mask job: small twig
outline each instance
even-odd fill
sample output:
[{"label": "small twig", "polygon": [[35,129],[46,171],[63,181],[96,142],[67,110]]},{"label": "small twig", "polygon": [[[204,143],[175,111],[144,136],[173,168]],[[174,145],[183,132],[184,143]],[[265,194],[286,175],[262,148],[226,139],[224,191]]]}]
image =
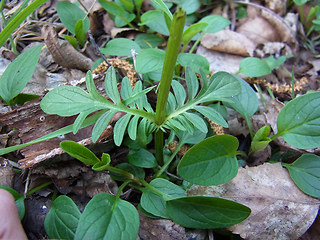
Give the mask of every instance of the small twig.
[{"label": "small twig", "polygon": [[24,198],[28,197],[27,196],[29,184],[30,181],[31,169],[28,171],[28,174],[26,180],[24,192]]},{"label": "small twig", "polygon": [[88,30],[88,33],[90,41],[94,48],[97,54],[107,63],[108,67],[112,66],[107,59],[101,52],[99,48],[94,39],[90,30]]}]

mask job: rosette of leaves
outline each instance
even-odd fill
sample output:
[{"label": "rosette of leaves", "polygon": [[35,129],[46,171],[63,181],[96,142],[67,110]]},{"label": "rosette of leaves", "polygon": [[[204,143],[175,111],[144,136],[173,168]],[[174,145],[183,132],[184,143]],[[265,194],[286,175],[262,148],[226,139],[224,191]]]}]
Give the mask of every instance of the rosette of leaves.
[{"label": "rosette of leaves", "polygon": [[78,115],[73,125],[73,133],[75,134],[81,127],[87,116],[94,112],[99,111],[100,116],[95,123],[92,132],[92,141],[97,141],[99,137],[108,125],[111,119],[117,112],[121,112],[126,113],[116,123],[114,129],[114,140],[116,145],[119,146],[123,139],[126,129],[130,138],[135,141],[137,134],[137,129],[139,124],[144,124],[149,133],[151,133],[158,129],[180,130],[192,133],[196,129],[206,133],[207,131],[207,126],[204,119],[194,112],[197,112],[224,127],[228,127],[227,123],[219,112],[212,108],[201,104],[214,101],[229,101],[229,97],[239,94],[240,85],[238,80],[232,75],[225,72],[219,72],[213,75],[208,79],[202,75],[203,86],[199,92],[200,86],[198,79],[191,69],[187,67],[186,74],[186,79],[187,91],[179,82],[174,80],[172,84],[173,93],[170,92],[166,109],[166,116],[163,122],[156,123],[155,113],[148,101],[146,94],[155,87],[151,87],[144,89],[142,87],[142,82],[138,80],[133,90],[127,77],[123,77],[120,92],[118,91],[115,69],[111,66],[106,73],[105,82],[105,90],[109,100],[101,95],[96,88],[90,70],[86,76],[86,87],[88,92],[77,86],[63,85],[52,90],[41,100],[41,108],[48,114],[56,114],[62,116],[67,116]]}]

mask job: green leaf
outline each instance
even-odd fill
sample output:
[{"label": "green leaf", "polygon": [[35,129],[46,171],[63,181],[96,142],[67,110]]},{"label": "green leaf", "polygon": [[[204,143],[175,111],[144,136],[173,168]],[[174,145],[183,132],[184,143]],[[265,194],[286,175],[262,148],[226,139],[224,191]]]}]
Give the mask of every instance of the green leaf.
[{"label": "green leaf", "polygon": [[188,65],[186,68],[186,81],[188,93],[188,100],[193,99],[196,95],[198,91],[199,87],[199,83],[196,75]]},{"label": "green leaf", "polygon": [[192,134],[195,130],[195,128],[192,122],[187,119],[184,115],[181,114],[179,115],[176,117],[175,116],[175,120],[177,120],[182,124],[185,129],[186,129],[187,133]]},{"label": "green leaf", "polygon": [[125,12],[125,11],[122,7],[117,4],[116,3],[104,0],[98,0],[98,1],[105,10],[109,13],[115,16],[124,16]]},{"label": "green leaf", "polygon": [[278,116],[277,120],[277,124],[278,132],[275,136],[281,136],[289,144],[294,147],[304,149],[311,148],[315,148],[320,146],[320,92],[316,92],[303,95],[292,100],[282,108]]},{"label": "green leaf", "polygon": [[157,163],[155,158],[153,154],[147,150],[143,148],[138,149],[140,150],[130,150],[129,154],[128,155],[128,162],[135,166],[145,168],[153,168],[157,166]]},{"label": "green leaf", "polygon": [[281,65],[285,62],[287,57],[285,56],[280,56],[280,57],[276,59],[271,55],[267,58],[263,59],[263,61],[265,61],[268,65],[271,70],[271,71]]},{"label": "green leaf", "polygon": [[87,39],[86,37],[86,33],[84,27],[84,23],[82,19],[80,19],[76,22],[75,27],[75,31],[74,29],[76,37],[76,38],[79,42],[81,46],[85,46],[84,45]]},{"label": "green leaf", "polygon": [[201,4],[200,0],[181,0],[178,5],[178,6],[182,7],[183,10],[186,11],[186,14],[191,14],[195,12],[200,8]]},{"label": "green leaf", "polygon": [[252,154],[261,151],[266,148],[271,141],[272,140],[268,137],[270,133],[270,127],[268,126],[264,126],[259,129],[254,136],[251,143],[250,154]]},{"label": "green leaf", "polygon": [[183,144],[187,143],[188,144],[196,144],[200,142],[206,138],[206,133],[201,132],[201,131],[197,129],[191,134],[185,131],[180,131],[176,132],[176,134],[180,141],[179,142],[180,144],[184,143]]},{"label": "green leaf", "polygon": [[60,143],[60,147],[71,156],[79,160],[85,164],[88,165],[93,165],[96,163],[100,162],[99,158],[90,150],[84,146],[80,144],[73,141],[64,141]]},{"label": "green leaf", "polygon": [[8,66],[1,76],[0,79],[0,97],[7,103],[19,94],[27,84],[33,74],[40,56],[41,49],[42,45],[37,45],[25,51],[21,54],[11,63]]},{"label": "green leaf", "polygon": [[204,23],[203,22],[208,24],[208,26],[203,29],[203,32],[208,33],[215,33],[221,30],[222,30],[231,24],[231,22],[227,19],[226,18],[219,15],[210,15],[203,18],[198,22],[202,23]]},{"label": "green leaf", "polygon": [[151,0],[152,2],[156,7],[156,8],[161,10],[162,11],[172,20],[173,18],[172,14],[165,3],[161,0]]},{"label": "green leaf", "polygon": [[6,186],[0,186],[0,188],[5,190],[12,194],[15,200],[18,211],[20,221],[21,220],[24,218],[25,212],[25,208],[24,199],[25,201],[24,195],[19,193],[14,189],[10,187]]},{"label": "green leaf", "polygon": [[249,57],[240,61],[239,68],[239,72],[249,77],[258,77],[270,74],[272,71],[269,66],[266,62],[258,58],[253,57]]},{"label": "green leaf", "polygon": [[115,70],[113,66],[110,66],[107,71],[106,73],[105,82],[105,89],[108,96],[112,101],[116,104],[120,103],[121,101],[120,95],[117,86],[117,82],[116,77]]},{"label": "green leaf", "polygon": [[126,129],[132,115],[128,114],[126,114],[126,115],[120,118],[116,123],[114,127],[114,141],[116,146],[120,146],[122,142],[124,135]]},{"label": "green leaf", "polygon": [[293,0],[295,4],[299,5],[297,6],[302,6],[304,4],[308,2],[308,0]]},{"label": "green leaf", "polygon": [[170,129],[179,130],[185,131],[186,130],[184,126],[178,121],[174,119],[169,119],[168,121],[167,119],[166,125],[170,127]]},{"label": "green leaf", "polygon": [[186,112],[182,114],[193,124],[195,128],[199,129],[201,132],[206,133],[208,132],[208,130],[207,126],[205,122],[201,117],[194,113],[192,113]]},{"label": "green leaf", "polygon": [[127,99],[132,96],[133,92],[133,89],[132,89],[130,81],[128,77],[124,77],[122,80],[120,92],[121,97],[123,100]]},{"label": "green leaf", "polygon": [[181,177],[192,183],[202,185],[216,185],[224,183],[230,180],[236,176],[238,169],[238,163],[236,157],[236,153],[238,146],[238,142],[235,137],[228,135],[219,135],[210,137],[192,147],[184,156],[181,160],[178,166],[178,172]]},{"label": "green leaf", "polygon": [[107,170],[109,165],[111,161],[110,155],[106,153],[103,153],[101,159],[102,160],[98,162],[93,165],[92,169],[95,171],[103,171]]},{"label": "green leaf", "polygon": [[24,9],[11,20],[5,28],[1,30],[0,35],[0,47],[4,46],[3,45],[7,40],[10,36],[13,31],[18,28],[19,25],[32,13],[38,8],[46,2],[48,0],[36,0],[32,2]]},{"label": "green leaf", "polygon": [[15,104],[17,104],[21,106],[25,104],[25,103],[38,98],[41,96],[34,94],[23,93],[19,93],[18,95],[9,101],[8,105],[11,106]]},{"label": "green leaf", "polygon": [[139,25],[146,25],[151,29],[156,32],[157,32],[166,36],[169,36],[169,32],[165,19],[163,12],[158,10],[149,10],[141,16],[141,24]]},{"label": "green leaf", "polygon": [[142,51],[141,51],[136,60],[136,66],[137,72],[141,74],[151,72],[162,68],[163,66],[165,55],[165,51],[164,51],[160,49],[146,49]]},{"label": "green leaf", "polygon": [[108,126],[111,119],[115,113],[115,112],[110,110],[101,115],[97,121],[96,122],[93,128],[92,133],[92,141],[95,142],[97,141],[103,132],[107,127]]},{"label": "green leaf", "polygon": [[[115,166],[116,168],[124,170],[131,173],[136,177],[142,179],[146,178],[145,177],[145,173],[143,169],[139,167],[137,167],[129,163],[121,163]],[[127,180],[126,178],[119,176],[112,176],[111,174],[112,179],[119,181],[123,181]]]},{"label": "green leaf", "polygon": [[105,47],[106,48],[100,48],[100,50],[103,54],[107,55],[124,56],[132,56],[131,50],[133,50],[137,53],[139,53],[141,51],[140,47],[136,42],[126,38],[115,38],[117,39],[110,40]]},{"label": "green leaf", "polygon": [[72,3],[66,1],[62,1],[57,3],[56,7],[58,15],[60,19],[63,24],[68,30],[70,32],[75,35],[75,27],[78,20],[83,20],[83,29],[84,33],[87,33],[89,29],[90,23],[88,17],[86,17],[86,13],[82,11],[79,7]]},{"label": "green leaf", "polygon": [[178,56],[178,61],[181,65],[185,67],[189,66],[192,70],[194,72],[200,73],[200,69],[201,69],[206,73],[208,74],[210,65],[207,59],[204,57],[203,56],[191,53],[180,53]]},{"label": "green leaf", "polygon": [[141,34],[137,34],[135,38],[135,42],[142,48],[144,49],[157,47],[158,46],[162,43],[162,38],[159,36],[155,34],[147,33],[139,33]]},{"label": "green leaf", "polygon": [[185,190],[179,186],[167,180],[161,178],[157,178],[150,182],[151,186],[157,189],[160,193],[155,193],[154,191],[150,190],[147,188],[142,194],[140,202],[143,209],[152,214],[163,218],[169,218],[166,209],[166,200],[176,198],[183,197],[187,194],[185,194]]},{"label": "green leaf", "polygon": [[118,26],[119,28],[130,24],[130,22],[132,22],[136,17],[136,15],[132,13],[130,13],[126,11],[124,11],[124,15],[122,16],[115,16],[114,22],[117,28]]},{"label": "green leaf", "polygon": [[199,22],[194,24],[193,24],[187,28],[184,32],[182,37],[182,41],[185,46],[189,43],[196,34],[202,31],[208,26],[208,23],[204,22]]},{"label": "green leaf", "polygon": [[66,239],[70,240],[74,239],[75,234],[81,214],[77,206],[72,199],[66,196],[61,195],[52,202],[50,210],[46,216],[44,223],[44,226],[49,238],[54,239]]},{"label": "green leaf", "polygon": [[134,8],[134,5],[131,0],[120,0],[120,1],[126,9],[127,11],[132,12]]},{"label": "green leaf", "polygon": [[70,116],[75,115],[81,112],[87,111],[91,109],[93,111],[99,108],[101,109],[106,108],[105,104],[100,103],[93,100],[91,96],[80,87],[67,85],[63,85],[53,89],[45,95],[40,104],[43,111],[48,114],[56,114],[62,116]]},{"label": "green leaf", "polygon": [[139,228],[139,217],[136,208],[128,202],[117,198],[116,197],[106,193],[101,193],[94,196],[87,205],[80,218],[77,230],[75,235],[75,239],[106,239],[129,240],[135,240],[137,236]]},{"label": "green leaf", "polygon": [[244,220],[249,216],[251,211],[248,207],[232,201],[224,199],[212,197],[198,196],[191,197],[184,197],[167,201],[167,210],[170,217],[173,221],[185,227],[191,228],[202,229],[207,229],[222,228],[236,224]]},{"label": "green leaf", "polygon": [[227,106],[232,108],[243,116],[248,120],[251,118],[254,113],[258,110],[259,106],[259,101],[255,92],[250,86],[248,83],[247,83],[242,79],[236,76],[234,77],[239,81],[241,90],[240,94],[233,96],[228,99],[232,101],[232,103],[223,103]]},{"label": "green leaf", "polygon": [[184,104],[186,97],[186,92],[184,88],[178,81],[174,80],[172,82],[172,86],[176,100],[178,106],[180,106],[184,105]]},{"label": "green leaf", "polygon": [[228,128],[228,124],[227,123],[219,112],[212,108],[207,106],[195,106],[194,109],[212,121],[226,128]]},{"label": "green leaf", "polygon": [[94,83],[91,71],[88,71],[86,75],[85,81],[86,83],[86,87],[89,93],[93,98],[102,102],[108,102],[107,99],[106,99],[100,94],[96,88],[95,83]]},{"label": "green leaf", "polygon": [[[89,111],[85,111],[80,113],[77,117],[73,124],[73,134],[76,134],[80,129],[85,119],[86,119],[88,115],[92,113],[92,112],[91,108]],[[99,110],[98,108],[97,110]]]},{"label": "green leaf", "polygon": [[304,154],[291,164],[282,163],[283,166],[287,168],[289,172],[291,177],[295,183],[302,191],[311,196],[315,197],[320,198],[320,157],[316,155],[312,154]]},{"label": "green leaf", "polygon": [[78,49],[78,43],[76,38],[75,37],[64,34],[63,33],[63,37],[76,49]]},{"label": "green leaf", "polygon": [[140,117],[138,116],[134,116],[129,123],[128,128],[128,134],[131,139],[134,140],[136,139],[138,125],[138,121]]}]

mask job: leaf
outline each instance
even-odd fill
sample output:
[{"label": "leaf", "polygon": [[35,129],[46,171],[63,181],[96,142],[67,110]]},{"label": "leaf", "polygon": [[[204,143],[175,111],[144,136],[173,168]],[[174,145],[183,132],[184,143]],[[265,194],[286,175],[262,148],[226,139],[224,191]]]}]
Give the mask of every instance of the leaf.
[{"label": "leaf", "polygon": [[40,55],[42,45],[37,45],[25,51],[21,54],[11,63],[8,66],[1,76],[0,79],[0,97],[7,103],[19,94],[27,84],[34,72],[38,62]]},{"label": "leaf", "polygon": [[120,1],[126,9],[127,11],[132,12],[134,8],[134,5],[131,0],[120,0]]},{"label": "leaf", "polygon": [[183,10],[187,12],[186,13],[187,15],[191,14],[195,12],[200,8],[201,4],[202,3],[198,0],[181,0],[178,5],[178,6],[182,7]]},{"label": "leaf", "polygon": [[121,98],[124,100],[132,96],[133,92],[130,81],[128,77],[124,77],[122,80],[120,92]]},{"label": "leaf", "polygon": [[105,47],[106,48],[100,48],[100,50],[103,54],[107,55],[124,56],[132,57],[132,53],[131,50],[133,50],[137,53],[139,53],[141,51],[140,47],[136,42],[126,38],[117,38],[109,41]]},{"label": "leaf", "polygon": [[90,150],[82,145],[73,141],[64,141],[60,143],[60,147],[71,156],[77,159],[87,165],[93,165],[98,162],[100,162],[99,158],[97,158],[95,154]]},{"label": "leaf", "polygon": [[137,72],[141,74],[151,72],[162,68],[163,66],[165,55],[165,51],[164,51],[160,49],[146,49],[142,51],[141,51],[136,60],[136,68]]},{"label": "leaf", "polygon": [[[131,164],[127,163],[121,163],[115,166],[115,167],[126,171],[131,173],[136,177],[142,179],[146,178],[145,177],[145,173],[143,169],[139,167],[137,167]],[[128,180],[124,177],[118,176],[112,176],[111,174],[112,179],[119,181],[123,181]]]},{"label": "leaf", "polygon": [[[290,177],[288,171],[282,167],[280,163],[273,164],[265,163],[266,164],[254,167],[239,168],[239,172],[235,178],[227,183],[216,186],[195,186],[186,191],[188,196],[201,195],[225,198],[229,200],[235,201],[250,208],[252,212],[246,220],[239,224],[227,228],[235,234],[239,234],[244,239],[260,239],[297,239],[308,230],[314,221],[318,214],[319,204],[319,200],[311,197],[303,193],[294,183]],[[275,222],[280,223],[287,223],[285,224],[274,224]]]},{"label": "leaf", "polygon": [[130,150],[129,154],[128,155],[128,162],[135,166],[145,168],[153,168],[157,166],[157,163],[155,158],[153,154],[147,150],[143,148],[138,149],[140,150]]},{"label": "leaf", "polygon": [[169,36],[169,32],[164,16],[163,12],[158,10],[149,10],[141,16],[141,23],[138,25],[146,25],[152,30],[161,34],[166,35],[164,36]]},{"label": "leaf", "polygon": [[248,207],[232,201],[224,199],[212,197],[198,196],[193,197],[184,197],[167,201],[167,210],[170,217],[173,221],[185,227],[192,228],[204,229],[221,228],[233,225],[238,223],[244,220],[249,216],[251,211]]},{"label": "leaf", "polygon": [[283,166],[287,168],[289,172],[291,177],[295,183],[302,191],[311,196],[318,198],[320,198],[320,157],[316,155],[312,154],[304,154],[297,159],[297,160],[290,164],[282,163]]},{"label": "leaf", "polygon": [[136,15],[132,13],[130,13],[126,11],[124,11],[124,15],[122,16],[115,16],[114,22],[116,26],[117,27],[119,28],[127,25],[131,22],[136,18]]},{"label": "leaf", "polygon": [[316,92],[303,95],[292,100],[282,108],[278,116],[277,121],[277,125],[278,131],[277,136],[281,136],[286,142],[294,147],[304,149],[311,148],[315,148],[320,146],[320,92]]},{"label": "leaf", "polygon": [[186,92],[184,88],[178,81],[174,80],[172,82],[172,86],[176,100],[178,106],[180,106],[184,105],[184,104],[186,97]]},{"label": "leaf", "polygon": [[10,187],[6,186],[0,186],[0,189],[3,189],[7,191],[14,197],[16,204],[19,216],[19,219],[22,220],[24,218],[25,214],[25,206],[24,202],[25,198],[24,195],[19,193],[14,189]]},{"label": "leaf", "polygon": [[142,48],[144,49],[149,48],[153,48],[159,46],[162,42],[162,38],[159,36],[155,34],[147,33],[139,33],[141,34],[137,34],[135,38],[135,42]]},{"label": "leaf", "polygon": [[106,193],[101,193],[94,196],[87,205],[80,218],[75,237],[75,239],[108,239],[131,240],[135,240],[137,236],[139,227],[139,218],[138,213],[134,206],[128,202],[117,198],[116,197]]},{"label": "leaf", "polygon": [[105,82],[105,89],[108,96],[112,101],[116,104],[120,103],[121,101],[119,93],[117,86],[117,82],[116,77],[115,70],[113,66],[110,66],[107,71],[106,73]]},{"label": "leaf", "polygon": [[58,15],[60,19],[63,24],[68,30],[70,32],[75,35],[75,27],[78,20],[83,20],[83,29],[85,33],[87,33],[90,25],[89,20],[86,16],[86,13],[84,12],[78,7],[74,4],[66,1],[60,1],[62,2],[58,2],[56,7]]},{"label": "leaf", "polygon": [[186,112],[182,114],[193,124],[195,128],[199,129],[201,132],[206,133],[208,132],[208,130],[207,126],[205,122],[201,117],[194,113],[192,113]]},{"label": "leaf", "polygon": [[259,101],[255,92],[250,86],[248,83],[247,83],[242,79],[236,76],[234,77],[239,81],[241,90],[240,94],[233,96],[228,99],[232,101],[232,103],[223,103],[227,106],[232,108],[243,116],[248,120],[251,118],[254,113],[258,110],[259,106]]},{"label": "leaf", "polygon": [[203,32],[208,33],[215,33],[225,28],[231,24],[231,22],[227,19],[219,15],[210,15],[203,18],[198,22],[202,23],[204,23],[203,22],[208,24],[208,26],[203,29]]},{"label": "leaf", "polygon": [[79,19],[76,23],[74,29],[75,27],[75,32],[76,38],[79,42],[81,46],[85,46],[84,45],[87,39],[86,37],[86,33],[84,29],[84,23],[82,19]]},{"label": "leaf", "polygon": [[76,49],[78,48],[78,43],[76,38],[75,37],[64,34],[63,33],[63,37]]},{"label": "leaf", "polygon": [[195,106],[194,109],[206,117],[210,120],[226,128],[228,128],[228,124],[227,123],[219,112],[212,108],[207,106]]},{"label": "leaf", "polygon": [[179,140],[179,144],[186,144],[184,143],[191,144],[196,144],[200,142],[206,138],[206,133],[201,132],[201,131],[196,129],[192,134],[189,133],[184,131],[180,131],[176,132],[176,134],[180,141]]},{"label": "leaf", "polygon": [[110,110],[101,115],[97,120],[92,130],[92,141],[95,142],[97,141],[103,132],[107,127],[108,126],[111,119],[115,113],[115,112]]},{"label": "leaf", "polygon": [[197,77],[190,67],[188,65],[186,68],[186,81],[188,93],[188,100],[193,99],[196,95],[198,91],[199,87],[199,85]]},{"label": "leaf", "polygon": [[66,239],[70,240],[74,239],[74,237],[78,224],[81,214],[77,206],[72,199],[66,196],[62,195],[54,200],[51,205],[51,209],[46,216],[44,223],[45,230],[49,237],[53,239]]},{"label": "leaf", "polygon": [[207,26],[208,26],[208,23],[204,22],[200,22],[193,24],[186,29],[183,34],[182,39],[183,44],[186,45],[190,42],[195,35],[200,32]]},{"label": "leaf", "polygon": [[126,115],[120,118],[116,123],[114,127],[114,141],[116,146],[120,146],[122,142],[125,131],[132,115],[128,114],[126,114]]},{"label": "leaf", "polygon": [[160,192],[160,193],[156,194],[154,191],[148,189],[148,188],[144,191],[141,197],[140,203],[143,209],[152,214],[163,218],[169,218],[166,209],[166,200],[185,196],[185,190],[179,186],[165,179],[160,178],[156,178],[150,182],[150,185]]},{"label": "leaf", "polygon": [[272,140],[268,137],[270,133],[270,128],[269,126],[266,126],[262,127],[257,131],[252,140],[250,150],[250,154],[253,154],[257,152],[261,151],[266,148],[271,141]]},{"label": "leaf", "polygon": [[236,157],[236,153],[238,146],[238,142],[235,137],[228,135],[218,135],[216,136],[210,137],[195,145],[187,152],[181,160],[178,166],[178,172],[180,176],[191,183],[203,185],[216,185],[227,182],[236,176],[238,169],[238,163]]},{"label": "leaf", "polygon": [[140,117],[138,116],[134,116],[129,123],[128,128],[128,134],[131,139],[134,140],[136,139],[137,130],[138,126],[138,121]]},{"label": "leaf", "polygon": [[204,57],[203,56],[191,53],[180,53],[178,56],[178,61],[181,65],[185,67],[189,66],[192,70],[194,72],[200,73],[200,69],[201,69],[206,73],[208,74],[210,65],[207,59]]},{"label": "leaf", "polygon": [[160,9],[162,11],[172,20],[173,18],[172,14],[165,3],[161,0],[151,0],[153,4],[158,8],[156,9]]},{"label": "leaf", "polygon": [[107,100],[100,94],[96,88],[96,87],[94,83],[91,71],[88,71],[86,75],[85,81],[86,83],[86,87],[90,95],[95,99],[103,102],[107,102]]},{"label": "leaf", "polygon": [[267,63],[267,62],[262,60],[258,58],[252,57],[247,57],[240,61],[239,68],[239,72],[249,77],[258,77],[270,74],[272,71],[272,70]]},{"label": "leaf", "polygon": [[116,3],[104,0],[98,0],[98,1],[105,10],[109,13],[115,16],[121,16],[123,17],[125,13],[125,11],[122,7],[117,4]]},{"label": "leaf", "polygon": [[56,114],[62,116],[70,116],[75,115],[81,112],[87,111],[91,109],[93,111],[99,108],[101,109],[106,108],[105,104],[100,103],[93,100],[90,95],[81,88],[76,86],[64,85],[53,89],[45,95],[40,104],[40,106],[45,113],[50,114]]},{"label": "leaf", "polygon": [[95,171],[103,171],[107,170],[111,161],[110,155],[106,153],[103,153],[101,159],[102,160],[98,162],[93,165],[92,168]]}]

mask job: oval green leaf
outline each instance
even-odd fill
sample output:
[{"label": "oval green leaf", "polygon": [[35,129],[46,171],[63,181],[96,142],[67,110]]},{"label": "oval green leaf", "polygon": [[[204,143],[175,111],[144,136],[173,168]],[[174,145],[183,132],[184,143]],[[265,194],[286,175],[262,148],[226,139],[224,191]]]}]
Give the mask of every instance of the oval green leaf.
[{"label": "oval green leaf", "polygon": [[210,65],[207,59],[204,57],[203,56],[191,53],[180,53],[178,56],[178,61],[181,65],[185,67],[189,66],[192,70],[194,72],[200,73],[200,69],[201,69],[207,74],[209,73],[209,69]]},{"label": "oval green leaf", "polygon": [[231,23],[229,20],[222,16],[218,15],[210,15],[201,19],[199,22],[203,23],[204,22],[208,24],[203,30],[203,32],[208,33],[215,33],[225,28],[231,24]]},{"label": "oval green leaf", "polygon": [[278,132],[275,136],[282,136],[287,143],[294,147],[304,149],[311,148],[315,148],[320,146],[320,92],[316,92],[314,93],[309,93],[296,98],[292,100],[286,105],[282,108],[278,116],[277,120],[277,124]]},{"label": "oval green leaf", "polygon": [[50,239],[64,239],[73,240],[78,224],[81,214],[78,208],[71,198],[63,195],[57,198],[52,202],[50,210],[46,216],[44,223],[45,230],[48,235]]},{"label": "oval green leaf", "polygon": [[315,197],[320,198],[320,157],[316,155],[312,154],[304,154],[291,164],[282,163],[283,166],[287,168],[289,172],[291,177],[295,183],[302,191],[311,196]]},{"label": "oval green leaf", "polygon": [[222,228],[233,225],[239,223],[247,218],[250,214],[251,210],[247,207],[238,203],[229,200],[213,197],[196,196],[192,197],[185,197],[171,200],[167,201],[167,211],[171,219],[175,222],[185,227],[191,228],[206,229]]},{"label": "oval green leaf", "polygon": [[133,50],[137,53],[139,53],[141,51],[140,47],[136,42],[126,38],[115,38],[117,39],[110,40],[105,47],[106,48],[100,48],[100,50],[103,54],[107,55],[124,56],[130,56],[132,55],[131,50]]},{"label": "oval green leaf", "polygon": [[106,193],[101,193],[94,196],[87,205],[80,218],[77,230],[75,235],[75,239],[106,239],[129,240],[135,240],[137,236],[139,228],[139,217],[136,208],[128,202],[117,198],[116,197]]},{"label": "oval green leaf", "polygon": [[202,185],[216,185],[224,183],[230,180],[236,176],[238,169],[238,165],[236,157],[236,153],[238,146],[238,141],[235,137],[228,135],[217,135],[206,139],[192,147],[184,156],[181,160],[178,166],[178,174],[186,180],[192,183]]},{"label": "oval green leaf", "polygon": [[165,55],[165,51],[164,51],[160,49],[146,49],[142,51],[141,51],[139,55],[137,56],[136,63],[137,72],[141,73],[142,74],[154,71],[162,68],[163,66]]}]

